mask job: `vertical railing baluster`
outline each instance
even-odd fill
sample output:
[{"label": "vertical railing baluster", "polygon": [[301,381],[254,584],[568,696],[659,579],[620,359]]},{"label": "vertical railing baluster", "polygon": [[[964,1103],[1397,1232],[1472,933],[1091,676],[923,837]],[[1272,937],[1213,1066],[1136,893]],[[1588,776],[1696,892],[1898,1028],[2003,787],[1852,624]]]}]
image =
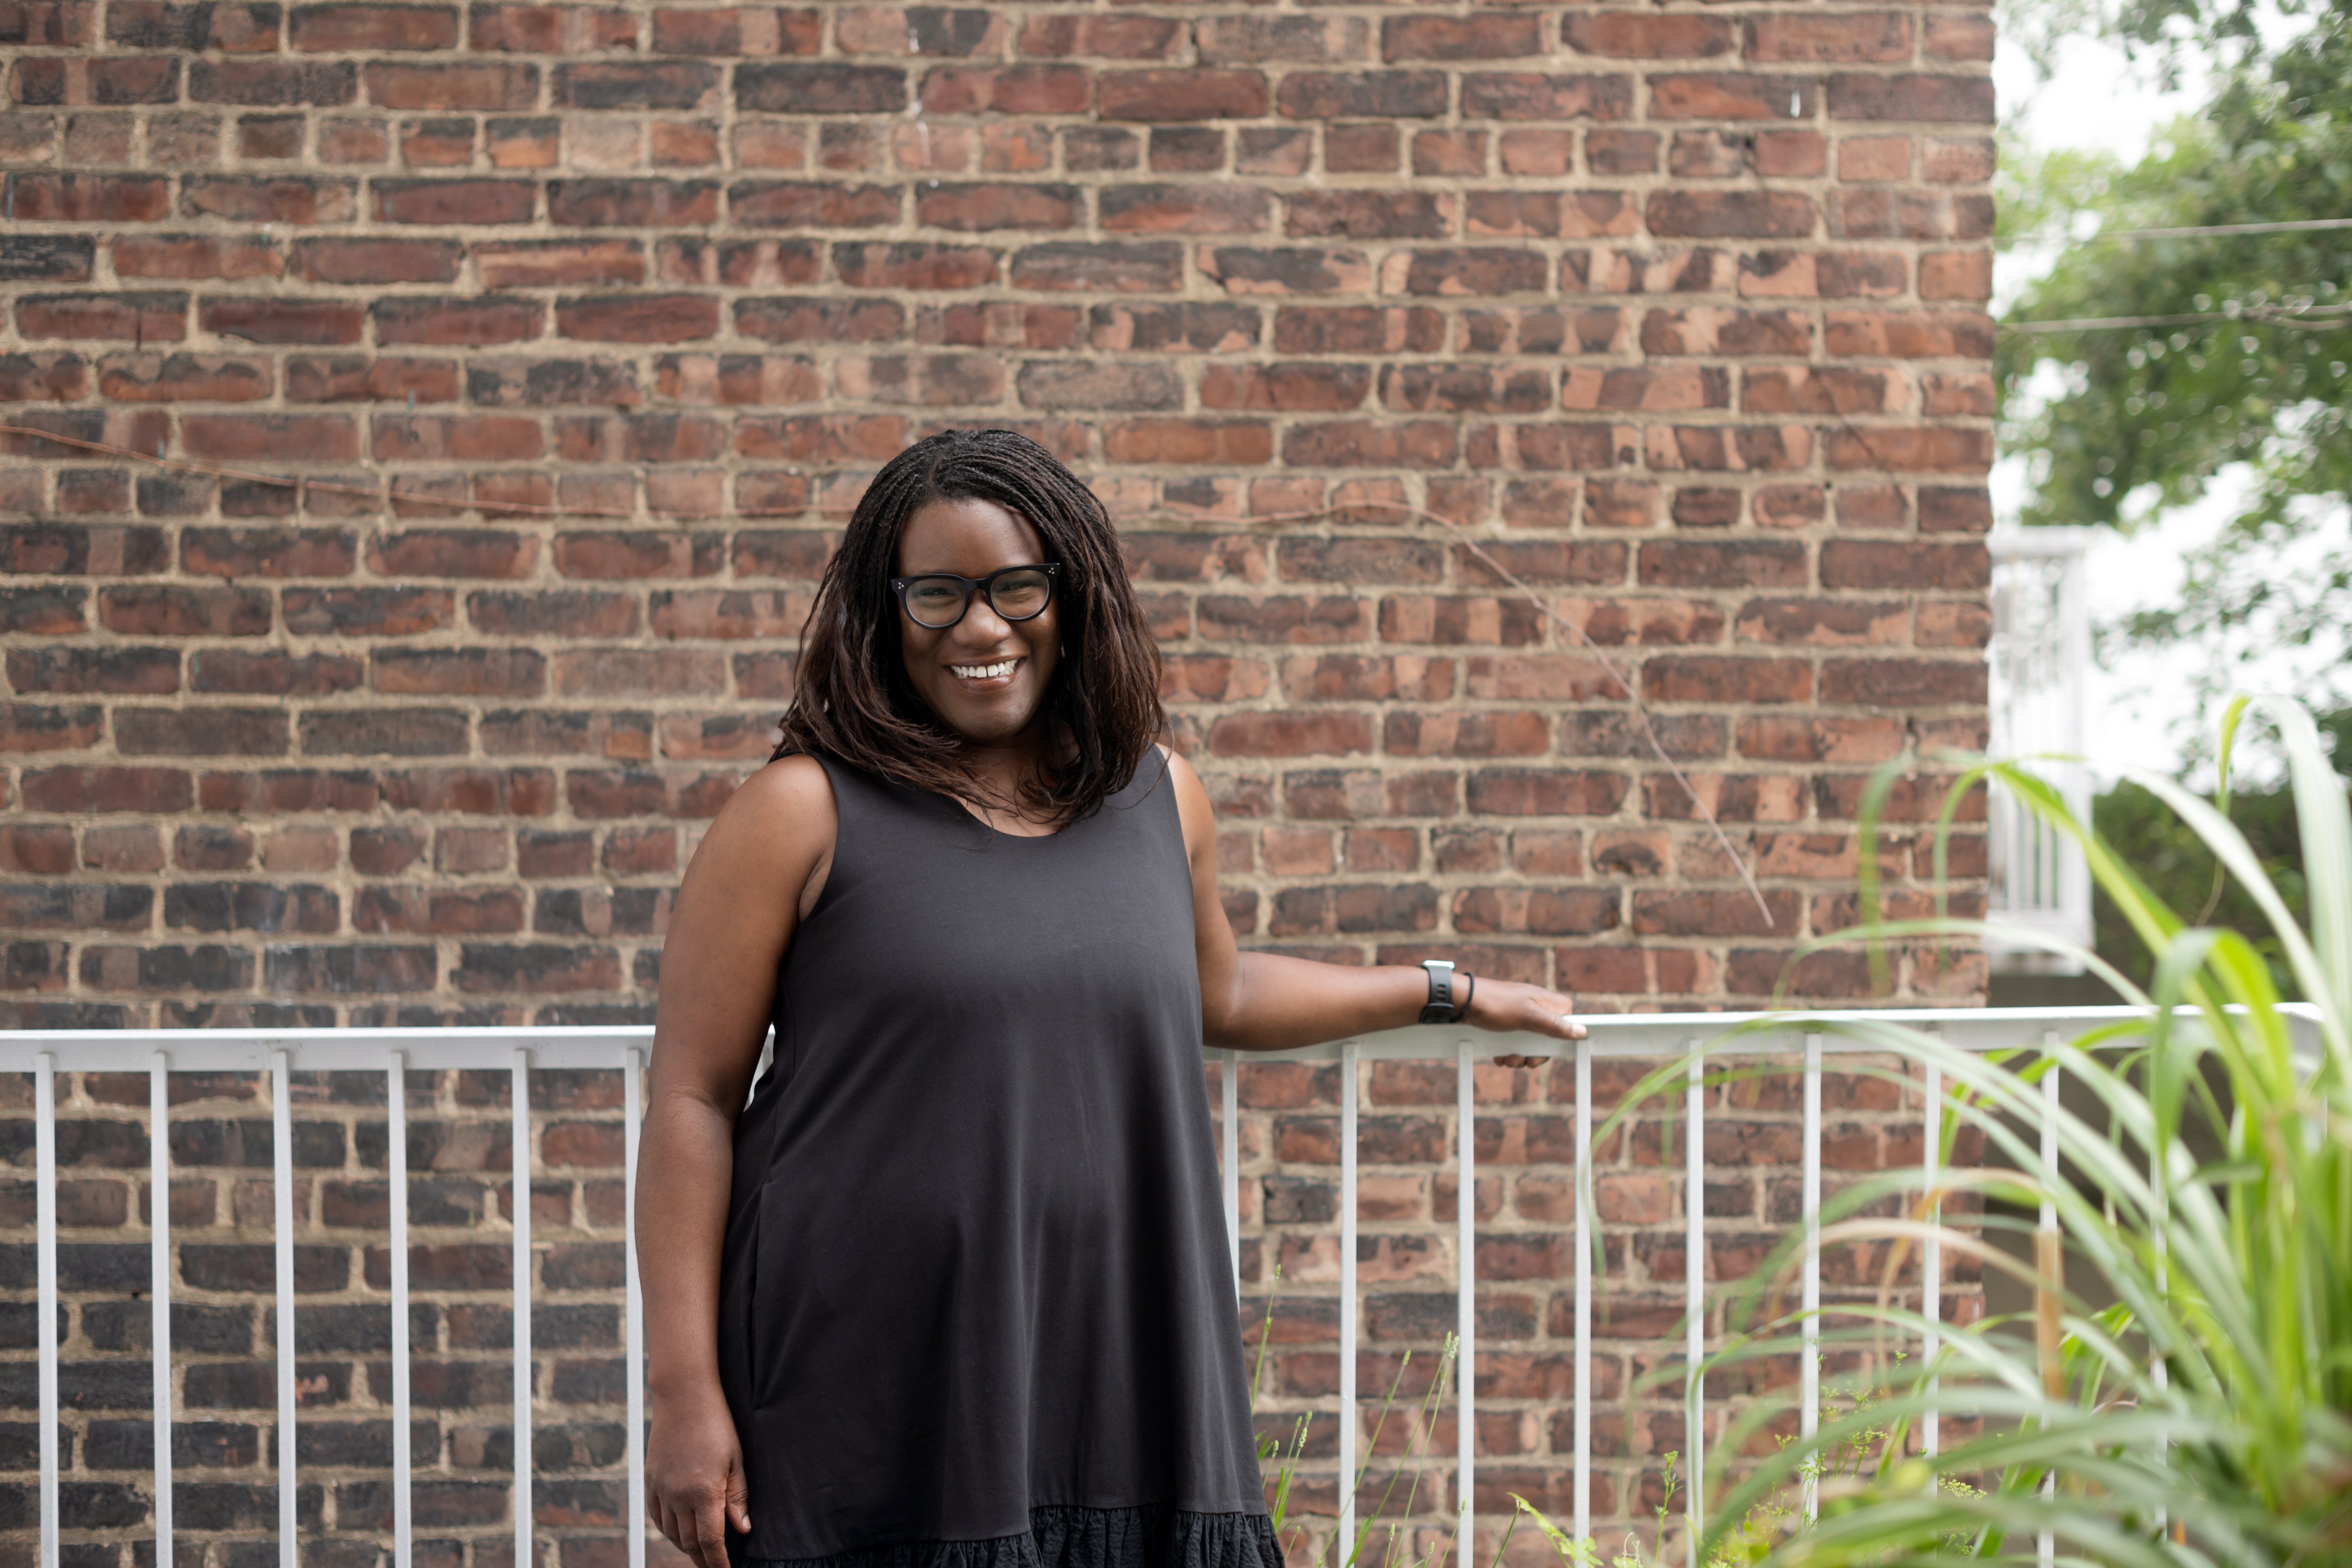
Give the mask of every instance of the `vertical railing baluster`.
[{"label": "vertical railing baluster", "polygon": [[412,1444],[408,1179],[405,1112],[406,1053],[391,1051],[388,1068],[387,1171],[389,1217],[388,1259],[391,1303],[391,1385],[394,1420],[393,1441],[394,1568],[412,1568],[414,1548]]},{"label": "vertical railing baluster", "polygon": [[[2164,1150],[2150,1142],[2149,1178],[2152,1198],[2151,1241],[2155,1262],[2155,1291],[2159,1301],[2168,1298],[2168,1175]],[[2151,1342],[2149,1346],[2151,1384],[2159,1395],[2168,1391],[2168,1363],[2162,1348]],[[2154,1444],[2157,1458],[2161,1465],[2168,1447],[2168,1438],[2160,1427]],[[2168,1509],[2159,1508],[2156,1513],[2159,1532],[2167,1530],[2169,1524]]]},{"label": "vertical railing baluster", "polygon": [[150,1172],[151,1334],[155,1553],[153,1568],[172,1568],[173,1561],[173,1372],[171,1328],[172,1264],[170,1217],[169,1057],[160,1050],[152,1055],[150,1072],[151,1159]]},{"label": "vertical railing baluster", "polygon": [[1592,1253],[1598,1239],[1592,1173],[1592,1052],[1589,1038],[1576,1043],[1575,1170],[1576,1201],[1575,1320],[1573,1440],[1575,1539],[1581,1541],[1591,1538],[1591,1439],[1592,1305]]},{"label": "vertical railing baluster", "polygon": [[[2061,1089],[2061,1070],[2053,1056],[2042,1081],[2043,1112],[2040,1134],[2040,1151],[2044,1194],[2039,1207],[2037,1271],[2054,1273],[2058,1278],[2045,1280],[2042,1288],[2063,1291],[2063,1253],[2057,1245],[2057,1209],[2053,1196],[2060,1174],[2057,1132]],[[2039,1532],[2037,1544],[2040,1568],[2053,1568],[2055,1559],[2054,1532],[2046,1527]],[[2045,1475],[2042,1490],[2044,1500],[2054,1503],[2056,1477],[2054,1465]],[[2045,1050],[2053,1049],[2059,1038],[2054,1032],[2044,1033]]]},{"label": "vertical railing baluster", "polygon": [[[1923,1338],[1923,1370],[1929,1373],[1927,1386],[1932,1393],[1939,1384],[1931,1372],[1940,1351],[1941,1205],[1936,1190],[1939,1180],[1941,1067],[1931,1061],[1924,1068],[1923,1151],[1922,1172],[1927,1232],[1922,1247],[1922,1315],[1927,1326]],[[1922,1453],[1931,1459],[1939,1452],[1939,1415],[1931,1405],[1923,1412],[1921,1425]],[[1937,1483],[1931,1475],[1928,1485],[1932,1492]],[[1941,1043],[1940,1032],[1933,1037]]]},{"label": "vertical railing baluster", "polygon": [[[1822,1083],[1823,1044],[1820,1034],[1809,1033],[1804,1037],[1805,1058],[1802,1078],[1802,1110],[1801,1210],[1805,1235],[1801,1280],[1800,1416],[1801,1436],[1809,1441],[1818,1431],[1820,1414],[1820,1322],[1821,1295],[1819,1231],[1822,1182]],[[1818,1480],[1809,1477],[1802,1484],[1802,1511],[1808,1521],[1818,1517]]]},{"label": "vertical railing baluster", "polygon": [[1228,1049],[1221,1054],[1221,1128],[1223,1154],[1221,1178],[1228,1250],[1238,1299],[1240,1292],[1241,1257],[1239,1191],[1240,1143],[1238,1123],[1238,1079],[1241,1052]]},{"label": "vertical railing baluster", "polygon": [[633,1047],[624,1051],[625,1181],[625,1356],[626,1436],[625,1439],[627,1568],[644,1568],[646,1552],[645,1429],[645,1380],[644,1297],[636,1240],[637,1172],[641,1130],[641,1053]]},{"label": "vertical railing baluster", "polygon": [[37,1055],[35,1074],[37,1279],[37,1328],[39,1492],[39,1568],[58,1568],[59,1558],[59,1454],[58,1309],[55,1055],[45,1051]]},{"label": "vertical railing baluster", "polygon": [[1339,1391],[1338,1542],[1335,1562],[1345,1565],[1352,1553],[1355,1516],[1357,1426],[1357,1364],[1358,1081],[1359,1046],[1350,1040],[1340,1047],[1341,1136],[1339,1356],[1338,1368]]},{"label": "vertical railing baluster", "polygon": [[531,1358],[531,1180],[532,1160],[528,1048],[516,1048],[511,1066],[512,1151],[513,1333],[514,1342],[513,1420],[514,1568],[535,1568],[533,1543],[532,1466],[532,1406],[535,1385]]},{"label": "vertical railing baluster", "polygon": [[1475,1071],[1472,1043],[1457,1043],[1458,1192],[1457,1196],[1457,1359],[1456,1363],[1458,1499],[1461,1513],[1454,1568],[1469,1568],[1475,1550],[1475,1330],[1476,1293],[1475,1236]]},{"label": "vertical railing baluster", "polygon": [[298,1451],[296,1363],[293,1142],[290,1109],[290,1054],[282,1048],[272,1053],[272,1108],[273,1128],[277,1380],[279,1559],[280,1568],[298,1568]]},{"label": "vertical railing baluster", "polygon": [[1703,1487],[1705,1395],[1702,1373],[1706,1329],[1705,1280],[1706,1258],[1704,1227],[1704,1062],[1698,1039],[1685,1042],[1692,1055],[1686,1093],[1686,1515],[1690,1535],[1688,1550],[1692,1568],[1698,1568],[1698,1552],[1704,1510]]}]

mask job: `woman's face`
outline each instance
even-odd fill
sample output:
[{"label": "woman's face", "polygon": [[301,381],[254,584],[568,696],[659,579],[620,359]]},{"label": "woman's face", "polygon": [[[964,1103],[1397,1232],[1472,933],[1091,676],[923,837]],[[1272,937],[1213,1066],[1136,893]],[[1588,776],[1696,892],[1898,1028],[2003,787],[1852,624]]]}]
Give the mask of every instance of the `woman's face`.
[{"label": "woman's face", "polygon": [[[1055,584],[1052,603],[1034,618],[1010,623],[998,615],[984,593],[974,591],[959,623],[938,630],[917,624],[894,599],[905,668],[915,690],[942,723],[970,742],[1002,745],[1021,736],[1036,720],[1059,659],[1061,583]],[[950,574],[978,580],[1005,566],[1041,564],[1048,560],[1041,537],[1026,521],[986,500],[966,499],[929,502],[910,516],[900,535],[896,575]]]}]

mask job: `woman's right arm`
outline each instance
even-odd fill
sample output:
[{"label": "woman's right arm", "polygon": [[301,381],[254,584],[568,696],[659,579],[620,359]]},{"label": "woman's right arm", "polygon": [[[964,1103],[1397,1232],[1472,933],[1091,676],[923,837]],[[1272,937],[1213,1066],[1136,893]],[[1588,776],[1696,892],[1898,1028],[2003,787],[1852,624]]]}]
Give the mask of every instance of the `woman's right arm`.
[{"label": "woman's right arm", "polygon": [[645,1279],[650,1431],[646,1460],[648,1516],[667,1537],[703,1568],[727,1568],[725,1529],[750,1529],[743,1458],[719,1379],[716,1339],[720,1254],[730,1192],[733,1128],[747,1095],[768,1025],[782,955],[830,868],[837,819],[829,781],[813,758],[793,757],[769,764],[735,792],[707,832],[681,883],[665,935],[637,1188],[639,1276]]}]

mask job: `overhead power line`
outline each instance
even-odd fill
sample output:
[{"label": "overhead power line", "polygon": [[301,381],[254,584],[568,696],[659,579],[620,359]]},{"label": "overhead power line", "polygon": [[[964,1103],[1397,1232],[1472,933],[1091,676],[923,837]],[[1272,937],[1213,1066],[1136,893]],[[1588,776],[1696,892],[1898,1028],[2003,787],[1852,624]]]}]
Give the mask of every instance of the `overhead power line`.
[{"label": "overhead power line", "polygon": [[2268,306],[2248,307],[2233,312],[2225,310],[2156,315],[2021,321],[1999,323],[1999,330],[2025,336],[2064,332],[2125,330],[2225,322],[2326,327],[2344,325],[2352,310],[2352,303],[2293,308]]},{"label": "overhead power line", "polygon": [[2125,240],[2181,238],[2212,235],[2221,236],[2352,229],[2352,217],[2345,217],[2150,228],[2095,234],[2091,240]]}]

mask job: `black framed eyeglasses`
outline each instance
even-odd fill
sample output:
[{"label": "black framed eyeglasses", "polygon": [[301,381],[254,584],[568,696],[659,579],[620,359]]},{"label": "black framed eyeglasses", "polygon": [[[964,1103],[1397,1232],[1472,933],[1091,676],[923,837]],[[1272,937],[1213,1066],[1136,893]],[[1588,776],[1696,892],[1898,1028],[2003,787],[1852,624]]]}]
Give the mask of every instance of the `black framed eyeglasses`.
[{"label": "black framed eyeglasses", "polygon": [[957,626],[968,611],[972,593],[983,592],[995,614],[1007,622],[1024,622],[1043,613],[1051,602],[1058,573],[1058,563],[1006,566],[976,580],[951,574],[930,574],[892,578],[889,583],[909,618],[926,629],[944,629]]}]

